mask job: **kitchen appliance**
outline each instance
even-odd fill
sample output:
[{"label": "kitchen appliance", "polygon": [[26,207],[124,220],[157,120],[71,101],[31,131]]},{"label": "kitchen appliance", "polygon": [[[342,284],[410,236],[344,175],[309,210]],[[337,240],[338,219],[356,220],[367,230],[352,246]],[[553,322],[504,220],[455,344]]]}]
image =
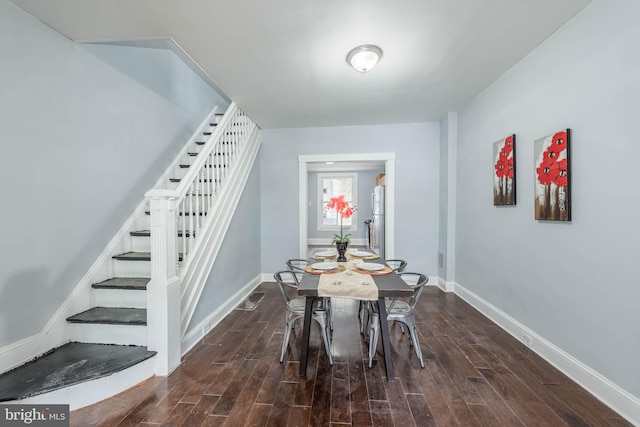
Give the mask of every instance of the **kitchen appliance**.
[{"label": "kitchen appliance", "polygon": [[383,259],[385,258],[385,185],[379,185],[374,188],[374,191],[371,196],[371,205],[373,217],[371,222],[369,231],[370,233],[369,238],[370,246],[369,248],[373,250]]}]

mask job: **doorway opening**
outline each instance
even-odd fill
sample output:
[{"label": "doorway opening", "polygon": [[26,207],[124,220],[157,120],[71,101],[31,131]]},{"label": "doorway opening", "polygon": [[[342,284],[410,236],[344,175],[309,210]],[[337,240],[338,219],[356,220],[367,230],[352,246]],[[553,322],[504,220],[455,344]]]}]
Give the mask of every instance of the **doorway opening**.
[{"label": "doorway opening", "polygon": [[[309,178],[310,174],[329,171],[333,172],[373,168],[377,167],[385,172],[385,226],[384,230],[385,240],[385,258],[392,258],[394,253],[394,212],[395,198],[394,194],[395,188],[395,153],[364,153],[360,154],[335,154],[313,155],[299,155],[299,258],[308,258],[308,254],[310,241],[309,236],[309,217],[311,201],[309,197],[309,186],[316,184],[310,182]],[[370,207],[367,205],[359,207],[358,227],[365,227],[361,223],[370,216]],[[311,243],[318,242],[311,239]]]}]

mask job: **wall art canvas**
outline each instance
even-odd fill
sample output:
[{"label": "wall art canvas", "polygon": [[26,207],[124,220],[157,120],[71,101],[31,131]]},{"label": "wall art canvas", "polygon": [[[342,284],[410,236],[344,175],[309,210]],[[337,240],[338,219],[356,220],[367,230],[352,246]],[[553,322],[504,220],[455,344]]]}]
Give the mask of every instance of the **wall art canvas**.
[{"label": "wall art canvas", "polygon": [[493,178],[493,190],[494,206],[512,205],[516,205],[516,175],[515,170],[516,166],[515,147],[515,134],[514,134],[498,141],[493,144],[494,173]]},{"label": "wall art canvas", "polygon": [[540,220],[571,221],[571,181],[570,158],[570,128],[549,135],[534,141],[535,183],[534,195],[535,219]]}]

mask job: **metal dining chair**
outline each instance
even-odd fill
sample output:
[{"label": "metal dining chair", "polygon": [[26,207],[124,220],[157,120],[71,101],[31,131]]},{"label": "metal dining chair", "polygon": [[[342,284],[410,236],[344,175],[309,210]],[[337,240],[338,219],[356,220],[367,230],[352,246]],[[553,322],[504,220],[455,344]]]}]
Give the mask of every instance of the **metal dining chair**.
[{"label": "metal dining chair", "polygon": [[[305,297],[291,297],[290,292],[298,288],[300,278],[295,276],[299,273],[289,270],[285,270],[274,273],[274,278],[278,284],[286,304],[286,316],[285,329],[281,354],[279,362],[283,362],[291,333],[297,320],[304,317],[305,309]],[[330,365],[332,365],[331,344],[331,340],[327,309],[324,298],[318,298],[313,306],[312,318],[320,325],[321,333],[329,360]]]},{"label": "metal dining chair", "polygon": [[[358,314],[360,322],[361,327],[360,332],[365,335],[365,340],[368,340],[368,329],[369,319],[370,303],[365,301],[360,301],[359,305]],[[384,261],[392,270],[392,272],[400,273],[404,271],[407,265],[407,261],[400,259],[389,259]]]},{"label": "metal dining chair", "polygon": [[384,261],[392,270],[393,272],[400,273],[404,271],[407,265],[407,261],[399,259],[389,259]]},{"label": "metal dining chair", "polygon": [[[305,267],[307,267],[310,263],[310,261],[305,259],[290,259],[286,261],[286,263],[288,270],[299,273],[304,273],[305,271]],[[298,278],[295,279],[298,280]]]},{"label": "metal dining chair", "polygon": [[[285,262],[289,270],[298,273],[295,278],[296,278],[296,282],[299,286],[299,280],[301,276],[305,271],[305,267],[311,264],[311,261],[304,259],[294,258],[296,259],[290,259]],[[332,315],[333,313],[331,303],[331,298],[326,297],[328,298],[324,298],[328,316],[329,325],[331,330],[333,330],[333,320]]]},{"label": "metal dining chair", "polygon": [[[410,340],[410,345],[413,346],[422,368],[424,368],[424,363],[417,334],[417,331],[415,323],[414,310],[424,287],[428,281],[428,277],[420,273],[406,272],[398,273],[404,281],[413,289],[413,295],[409,301],[396,300],[388,301],[386,305],[387,317],[388,322],[394,321],[399,322],[408,328]],[[369,323],[369,366],[371,369],[373,356],[376,350],[379,333],[379,312],[377,304],[372,302]]]}]

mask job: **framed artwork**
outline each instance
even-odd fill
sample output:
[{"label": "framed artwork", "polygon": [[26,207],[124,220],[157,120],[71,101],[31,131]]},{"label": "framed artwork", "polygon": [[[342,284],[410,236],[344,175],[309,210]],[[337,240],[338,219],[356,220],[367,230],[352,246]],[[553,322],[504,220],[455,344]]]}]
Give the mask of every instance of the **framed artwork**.
[{"label": "framed artwork", "polygon": [[516,205],[516,176],[515,169],[516,165],[515,146],[515,133],[498,141],[493,144],[494,167],[493,184],[493,192],[494,206],[512,205]]},{"label": "framed artwork", "polygon": [[535,219],[540,220],[571,221],[571,181],[570,158],[570,129],[566,129],[544,137],[534,141],[535,181],[534,193]]}]

